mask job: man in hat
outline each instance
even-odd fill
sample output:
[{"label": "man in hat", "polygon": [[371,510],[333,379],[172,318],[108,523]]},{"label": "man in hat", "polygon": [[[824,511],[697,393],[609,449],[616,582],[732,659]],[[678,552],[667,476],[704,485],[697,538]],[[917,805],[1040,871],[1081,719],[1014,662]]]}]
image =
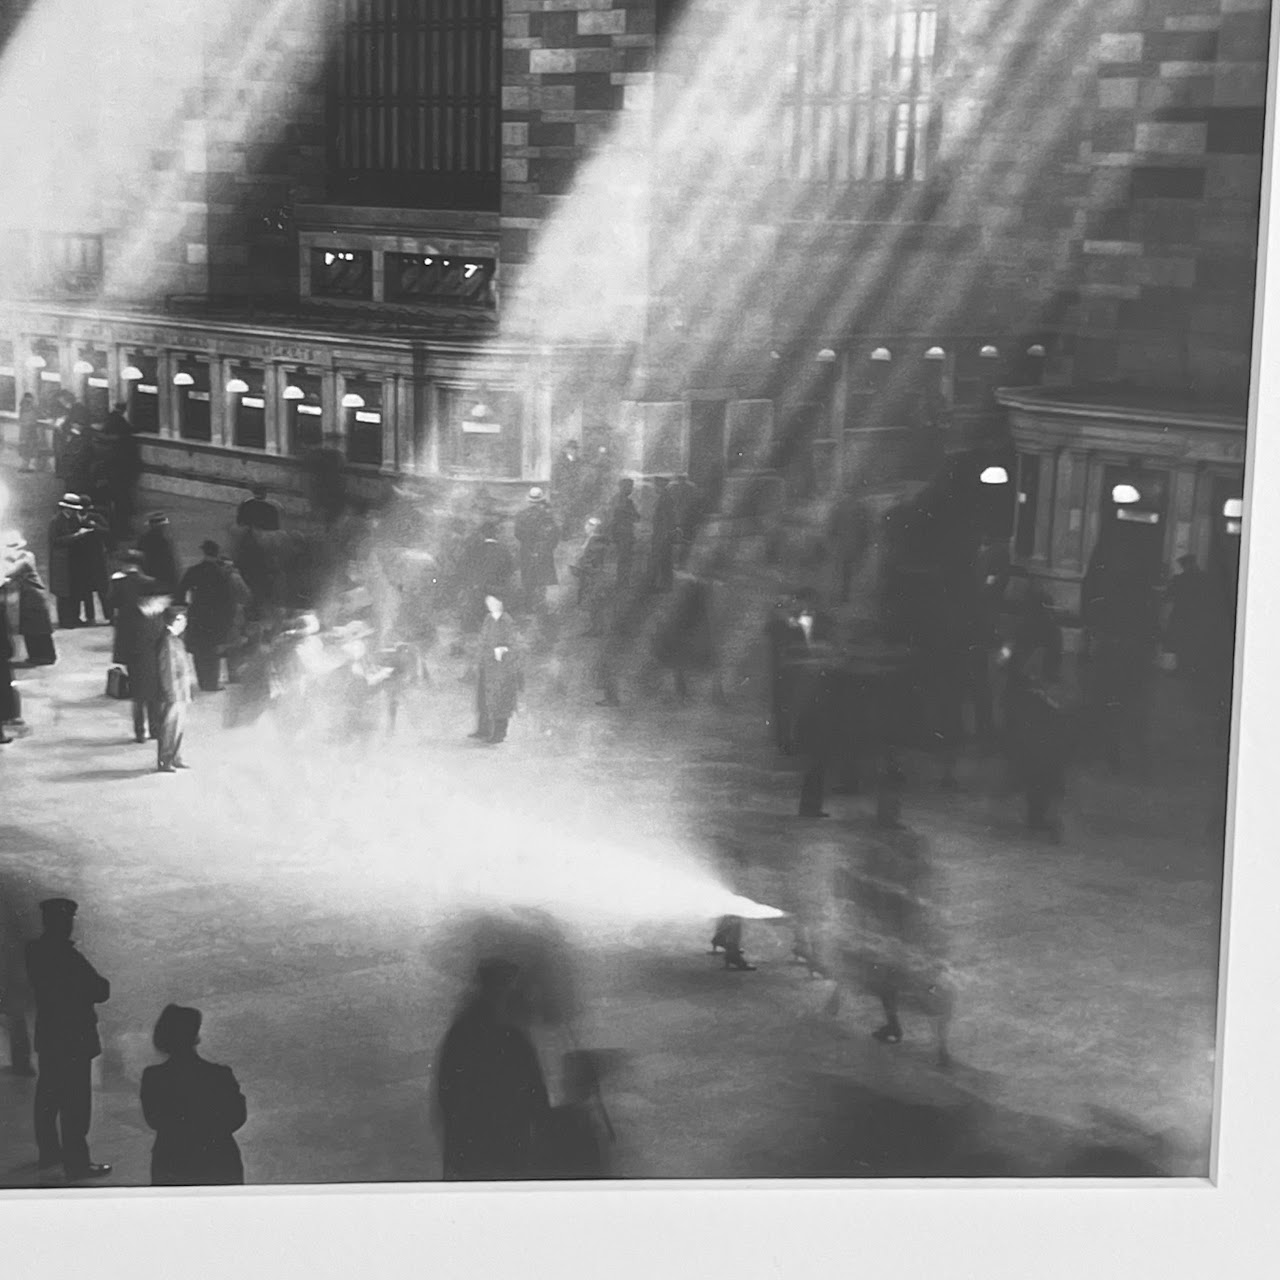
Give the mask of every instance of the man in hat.
[{"label": "man in hat", "polygon": [[562,536],[560,527],[550,510],[546,495],[541,488],[535,487],[529,490],[527,507],[514,519],[514,533],[519,546],[519,560],[521,583],[526,607],[540,615],[546,608],[546,589],[556,584],[555,549]]},{"label": "man in hat", "polygon": [[175,546],[171,535],[168,516],[162,512],[157,512],[148,517],[148,528],[139,538],[136,548],[143,553],[143,571],[157,582],[166,594],[175,595],[181,580],[181,571]]},{"label": "man in hat", "polygon": [[268,490],[265,486],[257,485],[251,489],[252,497],[241,504],[237,511],[236,522],[240,527],[267,532],[277,532],[281,527],[281,512],[279,506],[268,499]]},{"label": "man in hat", "polygon": [[163,614],[164,630],[158,643],[158,669],[160,728],[158,743],[157,772],[169,773],[188,768],[181,757],[187,707],[193,698],[195,679],[191,662],[181,638],[188,624],[185,610],[169,607]]},{"label": "man in hat", "polygon": [[163,631],[162,612],[167,599],[157,582],[142,572],[143,555],[139,550],[124,552],[123,568],[112,577],[108,599],[112,612],[114,631],[112,661],[125,667],[129,678],[135,740],[141,744],[149,736],[157,739],[160,725],[158,659],[158,647]]},{"label": "man in hat", "polygon": [[41,937],[25,945],[26,969],[36,1003],[35,1045],[39,1069],[35,1098],[35,1129],[40,1169],[62,1165],[69,1180],[103,1177],[111,1172],[110,1165],[91,1163],[87,1140],[91,1117],[91,1061],[101,1053],[95,1006],[110,999],[110,985],[77,949],[71,938],[77,903],[65,898],[51,898],[40,904],[44,929]]},{"label": "man in hat", "polygon": [[68,629],[79,625],[81,609],[87,596],[90,615],[92,619],[92,587],[87,578],[85,558],[72,550],[92,532],[82,519],[83,505],[77,493],[65,493],[59,503],[57,511],[49,527],[49,559],[50,589],[55,596],[59,628]]},{"label": "man in hat", "polygon": [[203,559],[186,571],[180,583],[179,599],[189,607],[184,643],[193,660],[199,687],[203,692],[217,692],[220,688],[221,658],[220,648],[229,640],[235,612],[235,603],[228,573],[221,561],[221,549],[215,541],[207,540],[201,544]]}]

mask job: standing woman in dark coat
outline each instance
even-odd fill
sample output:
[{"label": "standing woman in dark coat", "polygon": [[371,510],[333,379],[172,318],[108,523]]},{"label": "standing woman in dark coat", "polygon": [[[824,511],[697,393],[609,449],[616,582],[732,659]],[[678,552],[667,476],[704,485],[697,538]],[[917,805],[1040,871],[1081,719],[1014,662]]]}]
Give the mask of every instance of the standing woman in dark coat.
[{"label": "standing woman in dark coat", "polygon": [[231,1068],[205,1061],[197,1052],[202,1015],[198,1010],[170,1004],[162,1012],[154,1029],[153,1044],[169,1060],[143,1070],[140,1101],[146,1122],[156,1133],[151,1162],[152,1186],[189,1186],[242,1185],[245,1179],[241,1155],[234,1136],[247,1119],[246,1102]]},{"label": "standing woman in dark coat", "polygon": [[520,683],[518,659],[515,650],[517,637],[514,623],[505,611],[504,602],[494,589],[485,593],[484,602],[487,614],[482,625],[478,645],[478,676],[476,701],[477,727],[471,736],[496,745],[505,739],[509,720],[516,710]]}]

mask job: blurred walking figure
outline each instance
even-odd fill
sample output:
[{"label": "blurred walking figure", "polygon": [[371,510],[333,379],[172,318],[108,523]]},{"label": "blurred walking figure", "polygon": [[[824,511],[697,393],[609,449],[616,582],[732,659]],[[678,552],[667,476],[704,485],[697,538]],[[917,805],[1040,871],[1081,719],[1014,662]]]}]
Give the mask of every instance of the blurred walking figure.
[{"label": "blurred walking figure", "polygon": [[6,731],[6,725],[24,729],[20,695],[13,680],[12,659],[13,647],[9,629],[8,610],[0,606],[0,745],[11,743],[14,739]]},{"label": "blurred walking figure", "polygon": [[140,743],[148,737],[157,738],[160,730],[160,699],[158,648],[163,631],[163,610],[166,599],[157,582],[142,572],[142,552],[125,551],[123,568],[113,576],[109,593],[114,629],[112,661],[125,667],[129,678],[135,740]]},{"label": "blurred walking figure", "polygon": [[21,634],[25,648],[26,664],[31,667],[54,664],[57,656],[52,635],[53,627],[46,596],[46,587],[39,577],[34,556],[22,535],[15,531],[5,535],[0,552],[0,590],[7,613],[10,638]]},{"label": "blurred walking figure", "polygon": [[514,534],[519,546],[519,562],[521,585],[526,607],[539,616],[546,611],[546,588],[556,585],[558,580],[555,563],[555,550],[562,537],[561,529],[550,509],[546,496],[542,489],[536,487],[529,490],[527,507],[514,520]]},{"label": "blurred walking figure", "polygon": [[83,571],[89,590],[85,603],[85,621],[91,625],[94,621],[93,595],[97,595],[105,622],[110,622],[110,610],[107,600],[110,578],[108,549],[112,542],[109,514],[87,494],[81,494],[81,523],[86,532],[82,540],[74,544],[72,550],[73,557],[80,557],[83,562]]},{"label": "blurred walking figure", "polygon": [[687,475],[678,475],[670,488],[672,500],[676,542],[675,550],[677,563],[681,566],[686,564],[695,541],[701,513],[701,497],[699,489],[692,483]]},{"label": "blurred walking figure", "polygon": [[678,537],[675,499],[670,487],[668,478],[660,476],[655,479],[657,494],[651,517],[651,552],[650,576],[653,589],[661,592],[671,590],[674,580],[674,566]]},{"label": "blurred walking figure", "polygon": [[151,1186],[203,1186],[244,1184],[244,1170],[240,1151],[234,1135],[248,1119],[245,1099],[231,1068],[206,1061],[197,1053],[202,1017],[200,1010],[170,1004],[162,1011],[154,1029],[153,1045],[168,1061],[147,1067],[142,1074],[140,1100],[145,1121],[156,1134],[151,1160]]},{"label": "blurred walking figure", "polygon": [[36,1004],[35,1046],[39,1067],[35,1099],[35,1130],[39,1166],[43,1171],[61,1164],[69,1180],[106,1176],[111,1171],[110,1165],[91,1162],[87,1140],[92,1108],[91,1061],[101,1053],[96,1006],[110,999],[110,986],[70,940],[78,904],[67,898],[51,898],[40,903],[43,923],[42,936],[26,944],[26,967]]},{"label": "blurred walking figure", "polygon": [[591,517],[586,522],[585,529],[587,538],[578,558],[571,570],[578,580],[577,605],[588,612],[587,636],[600,636],[604,632],[611,592],[605,576],[610,542],[602,529],[602,521],[597,517]]},{"label": "blurred walking figure", "polygon": [[118,542],[132,536],[135,513],[135,494],[142,472],[142,457],[139,445],[126,414],[127,406],[123,401],[115,405],[103,426],[103,437],[107,447],[104,474],[111,507],[111,527],[113,538]]},{"label": "blurred walking figure", "polygon": [[634,555],[636,533],[635,528],[641,517],[633,499],[634,481],[627,476],[618,482],[618,491],[610,510],[609,523],[609,534],[617,555],[617,588],[624,592],[630,585]]},{"label": "blurred walking figure", "polygon": [[181,639],[187,624],[186,612],[170,607],[163,614],[164,630],[158,643],[159,704],[160,726],[158,741],[158,772],[169,773],[188,768],[181,757],[187,707],[192,700],[196,681],[190,658]]},{"label": "blurred walking figure", "polygon": [[281,511],[278,505],[269,500],[267,487],[258,484],[251,489],[252,496],[241,504],[237,511],[236,524],[242,527],[267,532],[275,532],[281,528]]},{"label": "blurred walking figure", "polygon": [[676,590],[670,609],[654,642],[654,656],[659,665],[672,671],[676,696],[683,702],[689,699],[689,676],[695,672],[710,673],[712,701],[717,705],[725,705],[725,699],[718,667],[713,608],[714,583],[708,577],[696,576],[683,570],[677,575]]},{"label": "blurred walking figure", "polygon": [[549,1109],[547,1090],[537,1054],[526,1030],[517,982],[521,970],[505,959],[483,961],[477,972],[477,991],[450,1026],[441,1050],[436,1096],[444,1127],[443,1179],[453,1181],[519,1180],[535,1177],[538,1171],[538,1139],[544,1129]]},{"label": "blurred walking figure", "polygon": [[70,492],[63,495],[49,529],[49,586],[56,599],[58,626],[64,629],[79,626],[82,608],[86,609],[89,620],[93,618],[92,586],[89,563],[78,546],[91,532],[82,519],[83,508],[79,495]]},{"label": "blurred walking figure", "polygon": [[181,572],[176,549],[171,535],[168,515],[162,512],[157,512],[148,517],[148,527],[138,540],[137,549],[143,553],[143,571],[157,582],[166,594],[176,595],[181,577]]},{"label": "blurred walking figure", "polygon": [[596,1054],[586,1050],[575,1050],[564,1055],[563,1063],[563,1083],[564,1101],[550,1110],[541,1140],[542,1152],[540,1176],[550,1179],[579,1180],[601,1179],[610,1176],[606,1144],[614,1139],[614,1133],[601,1094],[600,1072]]},{"label": "blurred walking figure", "polygon": [[476,698],[477,728],[470,736],[495,745],[505,740],[510,719],[517,709],[520,680],[519,658],[516,652],[517,635],[514,623],[505,610],[504,602],[496,591],[486,591],[484,603],[488,613],[482,625],[478,645],[478,677]]},{"label": "blurred walking figure", "polygon": [[584,464],[576,441],[569,441],[552,464],[550,481],[551,485],[551,498],[564,519],[571,525],[576,525],[583,515],[584,482]]},{"label": "blurred walking figure", "polygon": [[489,520],[481,527],[479,540],[471,545],[465,554],[463,569],[463,630],[474,634],[483,624],[487,611],[486,597],[491,593],[506,600],[511,586],[515,567],[511,553],[499,540],[499,525]]},{"label": "blurred walking figure", "polygon": [[221,653],[230,636],[235,614],[235,605],[230,578],[221,560],[221,549],[215,541],[207,540],[201,544],[203,559],[185,572],[179,586],[179,603],[187,604],[187,624],[184,637],[187,650],[192,658],[199,687],[204,692],[219,692],[222,661]]},{"label": "blurred walking figure", "polygon": [[19,439],[18,450],[22,462],[21,471],[33,471],[38,469],[43,451],[41,446],[39,412],[33,394],[28,392],[22,396],[18,410]]},{"label": "blurred walking figure", "polygon": [[15,1076],[32,1077],[37,1074],[33,1065],[29,1020],[33,999],[25,968],[22,917],[25,913],[20,883],[15,876],[13,880],[0,879],[0,1024],[7,1028],[9,1056],[8,1070]]}]

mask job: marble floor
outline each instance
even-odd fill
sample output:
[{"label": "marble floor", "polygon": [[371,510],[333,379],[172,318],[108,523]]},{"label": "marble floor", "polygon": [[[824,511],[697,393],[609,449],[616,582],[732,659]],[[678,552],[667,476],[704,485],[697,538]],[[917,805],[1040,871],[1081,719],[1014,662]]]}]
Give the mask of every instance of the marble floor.
[{"label": "marble floor", "polygon": [[[759,680],[744,675],[725,710],[653,693],[621,711],[600,708],[572,644],[558,682],[535,676],[507,744],[487,750],[467,741],[472,692],[460,662],[440,653],[394,735],[359,744],[318,733],[290,742],[270,723],[224,728],[231,691],[199,697],[188,732],[189,774],[155,775],[153,748],[132,743],[127,707],[102,696],[111,634],[102,626],[59,634],[59,665],[19,675],[31,734],[0,752],[0,884],[27,905],[56,892],[80,901],[80,945],[114,986],[103,1016],[91,1150],[114,1165],[113,1186],[146,1184],[150,1141],[136,1099],[153,1019],[169,1000],[203,1009],[205,1056],[234,1066],[250,1104],[241,1142],[249,1181],[266,1184],[432,1180],[441,1155],[430,1109],[433,1059],[477,952],[494,929],[525,937],[552,953],[567,1015],[538,1034],[552,1092],[562,1051],[574,1045],[611,1050],[605,1097],[615,1132],[611,1165],[620,1177],[712,1178],[926,1174],[1038,1176],[1084,1169],[1089,1152],[1106,1147],[1166,1174],[1203,1174],[1209,1146],[1222,853],[1222,758],[1199,745],[1174,680],[1164,682],[1157,705],[1158,760],[1145,782],[1085,769],[1073,781],[1062,845],[1028,840],[993,760],[965,759],[958,794],[937,791],[926,761],[914,768],[907,820],[930,839],[943,880],[953,963],[960,991],[951,1070],[939,1070],[918,1020],[896,1047],[871,1040],[879,1008],[861,996],[828,1015],[829,984],[791,963],[786,925],[749,924],[745,946],[758,971],[731,973],[706,954],[711,920],[732,892],[795,911],[870,822],[867,799],[833,798],[827,823],[792,818],[797,778],[764,741]],[[0,1186],[40,1186],[29,1129],[33,1081],[0,1074]],[[227,525],[226,508],[165,498],[185,550]],[[46,495],[9,471],[4,478],[34,513]]]}]

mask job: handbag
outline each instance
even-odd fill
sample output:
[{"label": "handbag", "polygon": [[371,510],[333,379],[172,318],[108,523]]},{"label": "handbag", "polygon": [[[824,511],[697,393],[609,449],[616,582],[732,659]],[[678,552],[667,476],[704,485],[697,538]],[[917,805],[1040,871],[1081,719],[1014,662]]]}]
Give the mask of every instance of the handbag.
[{"label": "handbag", "polygon": [[119,700],[128,700],[131,696],[130,684],[127,671],[122,666],[112,666],[107,672],[106,695],[111,698]]}]

